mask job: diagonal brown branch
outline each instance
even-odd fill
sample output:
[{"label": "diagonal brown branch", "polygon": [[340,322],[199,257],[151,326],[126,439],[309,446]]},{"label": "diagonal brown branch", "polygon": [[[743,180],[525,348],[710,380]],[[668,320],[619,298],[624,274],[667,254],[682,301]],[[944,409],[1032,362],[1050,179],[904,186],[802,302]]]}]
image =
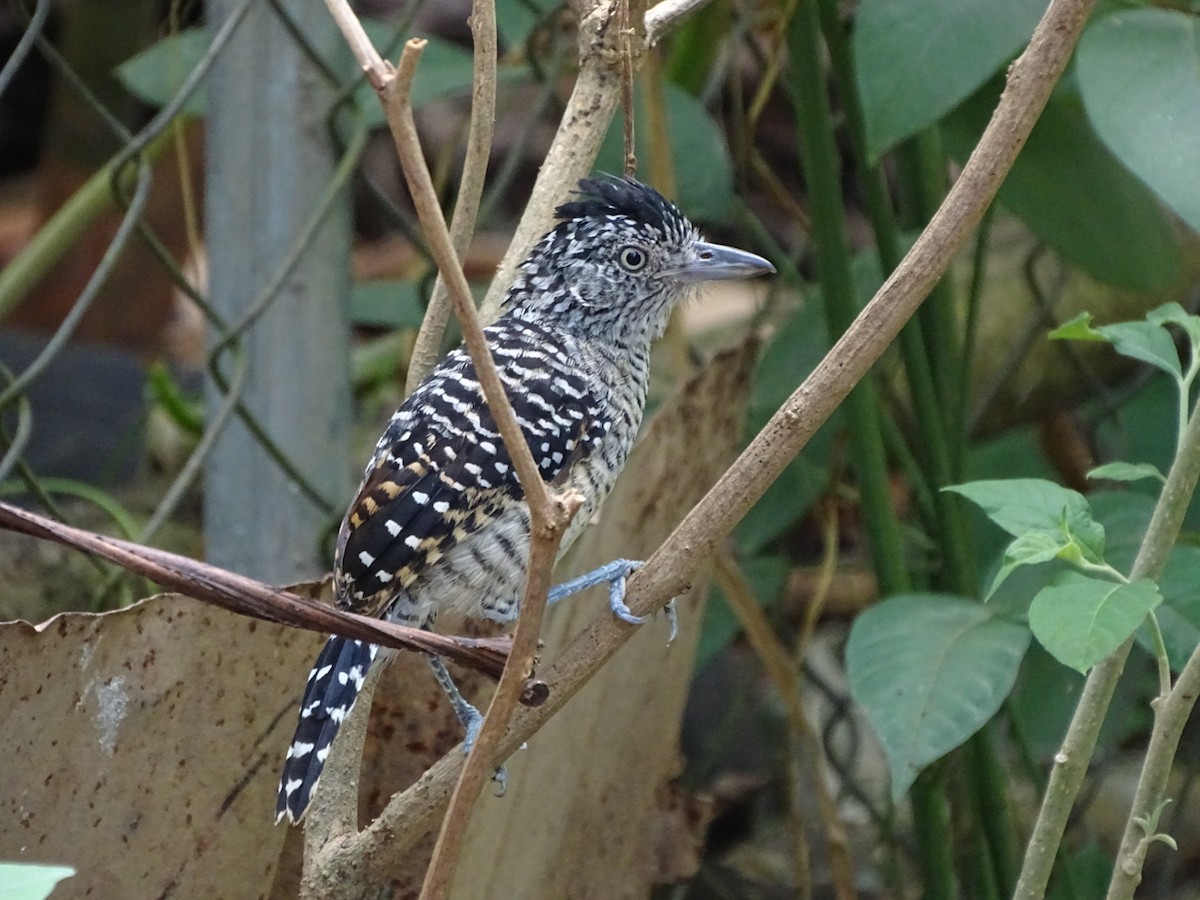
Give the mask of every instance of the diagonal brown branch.
[{"label": "diagonal brown branch", "polygon": [[468,667],[498,678],[507,658],[508,639],[477,639],[445,636],[393,624],[336,609],[215,566],[151,547],[71,527],[0,501],[0,527],[64,545],[110,561],[165,588],[252,618],[324,633],[335,633],[383,646],[442,655]]}]

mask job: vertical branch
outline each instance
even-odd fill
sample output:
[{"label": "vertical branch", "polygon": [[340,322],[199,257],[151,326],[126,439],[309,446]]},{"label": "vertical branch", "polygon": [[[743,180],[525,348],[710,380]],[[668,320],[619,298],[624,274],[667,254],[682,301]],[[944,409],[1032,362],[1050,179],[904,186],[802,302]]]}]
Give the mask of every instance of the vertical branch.
[{"label": "vertical branch", "polygon": [[447,289],[488,404],[522,486],[531,512],[530,564],[511,656],[477,739],[477,750],[464,767],[431,864],[423,896],[440,897],[448,892],[472,806],[485,779],[493,746],[504,734],[533,663],[553,565],[562,534],[581,501],[577,496],[551,496],[545,487],[506,394],[473,303],[459,257],[442,216],[416,130],[410,98],[412,81],[425,41],[409,40],[395,69],[360,39],[361,26],[343,0],[326,0],[379,95],[420,222]]},{"label": "vertical branch", "polygon": [[620,57],[621,99],[623,111],[624,145],[624,176],[635,177],[637,170],[635,131],[636,113],[634,97],[634,63],[632,51],[631,7],[636,0],[619,0],[617,7],[617,26],[619,31]]},{"label": "vertical branch", "polygon": [[[461,264],[474,232],[491,148],[495,121],[497,44],[494,0],[474,0],[469,22],[473,38],[474,60],[471,116],[462,174],[450,228],[451,243]],[[406,394],[411,393],[436,364],[441,355],[441,345],[450,312],[449,293],[445,277],[439,273],[413,349],[407,376]]]},{"label": "vertical branch", "polygon": [[617,9],[624,0],[591,0],[586,4],[579,4],[579,49],[580,67],[567,107],[511,242],[480,309],[481,316],[488,321],[496,316],[503,295],[514,279],[517,267],[541,234],[548,230],[553,220],[553,210],[591,169],[621,96],[619,61],[627,55],[637,66],[644,48],[639,34],[630,34],[628,54],[622,48]]}]

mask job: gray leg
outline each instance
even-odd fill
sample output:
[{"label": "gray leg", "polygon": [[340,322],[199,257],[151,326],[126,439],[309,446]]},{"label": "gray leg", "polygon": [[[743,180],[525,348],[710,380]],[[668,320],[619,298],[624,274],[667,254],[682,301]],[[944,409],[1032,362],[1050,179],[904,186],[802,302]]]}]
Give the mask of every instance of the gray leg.
[{"label": "gray leg", "polygon": [[[548,593],[547,604],[552,604],[598,584],[609,583],[609,608],[617,618],[634,625],[645,624],[650,617],[634,615],[624,601],[628,576],[645,564],[640,561],[617,559],[596,569],[554,587]],[[674,598],[664,608],[671,627],[669,642],[674,640],[678,631],[678,622]]]},{"label": "gray leg", "polygon": [[[442,658],[433,654],[427,654],[427,659],[437,681],[450,701],[458,719],[465,729],[465,736],[463,745],[464,753],[470,753],[483,721],[483,716],[476,707],[466,701],[454,682]],[[505,767],[499,766],[493,774],[492,779],[497,785],[496,796],[502,796],[507,790],[507,773]]]},{"label": "gray leg", "polygon": [[427,653],[427,659],[437,681],[450,701],[459,720],[465,729],[464,752],[469,752],[481,726],[483,718],[482,714],[462,696],[441,657]]}]

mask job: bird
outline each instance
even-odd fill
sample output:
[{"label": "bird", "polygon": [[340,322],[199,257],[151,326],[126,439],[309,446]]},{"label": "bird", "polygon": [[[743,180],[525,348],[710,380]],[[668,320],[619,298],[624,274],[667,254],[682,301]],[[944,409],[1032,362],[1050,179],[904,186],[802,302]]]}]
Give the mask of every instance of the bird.
[{"label": "bird", "polygon": [[[557,224],[534,245],[505,294],[499,319],[483,330],[506,393],[542,478],[550,485],[578,490],[583,502],[561,540],[560,556],[589,522],[624,467],[645,411],[652,342],[663,334],[671,312],[701,282],[748,277],[776,271],[769,261],[753,253],[705,241],[681,210],[652,187],[628,177],[600,176],[581,180],[574,196],[555,210]],[[376,447],[340,529],[334,557],[334,600],[341,608],[414,627],[431,629],[440,613],[510,622],[517,615],[530,552],[530,509],[468,353],[462,346],[450,352],[394,413]],[[330,637],[308,676],[295,733],[287,751],[277,796],[276,820],[300,821],[308,808],[333,741],[379,652],[375,645],[335,635]],[[639,562],[618,560],[551,590],[549,603],[595,584],[609,582],[612,613],[632,623],[644,622],[624,605],[624,583]],[[430,665],[466,731],[464,749],[470,748],[483,716],[458,691],[441,658],[430,654]]]}]

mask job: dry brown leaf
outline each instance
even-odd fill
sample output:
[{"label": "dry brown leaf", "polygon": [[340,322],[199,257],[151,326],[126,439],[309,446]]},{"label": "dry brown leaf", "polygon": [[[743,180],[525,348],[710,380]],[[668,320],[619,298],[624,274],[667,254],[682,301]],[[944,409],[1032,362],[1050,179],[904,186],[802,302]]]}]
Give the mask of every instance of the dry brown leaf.
[{"label": "dry brown leaf", "polygon": [[78,873],[57,887],[54,897],[259,897],[267,894],[286,831],[273,825],[278,763],[285,751],[306,672],[322,643],[319,635],[249,619],[176,595],[163,595],[110,614],[60,614],[37,628],[23,622],[0,624],[0,757],[5,760],[0,786],[0,859],[68,864]]}]

